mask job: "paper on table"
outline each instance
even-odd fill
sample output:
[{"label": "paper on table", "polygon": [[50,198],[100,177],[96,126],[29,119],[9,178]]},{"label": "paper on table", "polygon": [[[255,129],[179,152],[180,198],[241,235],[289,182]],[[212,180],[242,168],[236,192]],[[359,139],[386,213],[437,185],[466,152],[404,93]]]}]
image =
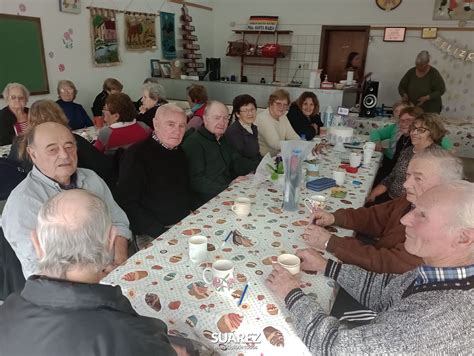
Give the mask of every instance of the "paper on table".
[{"label": "paper on table", "polygon": [[268,164],[273,167],[274,165],[274,160],[268,152],[262,159],[256,170],[255,174],[252,181],[253,185],[258,185],[265,181],[265,180],[269,180],[271,173],[267,165]]}]

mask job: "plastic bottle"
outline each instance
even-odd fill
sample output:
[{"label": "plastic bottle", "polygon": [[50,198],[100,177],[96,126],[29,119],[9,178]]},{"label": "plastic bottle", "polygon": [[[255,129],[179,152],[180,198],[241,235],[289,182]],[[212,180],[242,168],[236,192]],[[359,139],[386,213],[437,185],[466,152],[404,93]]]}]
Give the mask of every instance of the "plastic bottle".
[{"label": "plastic bottle", "polygon": [[333,116],[333,110],[331,106],[329,105],[328,105],[324,114],[323,119],[324,120],[323,122],[325,127],[329,127],[332,126]]},{"label": "plastic bottle", "polygon": [[319,88],[320,86],[320,74],[319,70],[315,70],[311,71],[309,79],[309,88]]}]

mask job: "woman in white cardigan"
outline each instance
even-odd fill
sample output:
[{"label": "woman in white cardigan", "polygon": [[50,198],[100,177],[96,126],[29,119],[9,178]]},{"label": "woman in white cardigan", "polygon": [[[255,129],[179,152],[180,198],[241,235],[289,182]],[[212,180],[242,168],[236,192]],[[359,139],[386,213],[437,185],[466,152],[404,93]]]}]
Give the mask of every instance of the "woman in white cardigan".
[{"label": "woman in white cardigan", "polygon": [[278,89],[269,96],[268,108],[258,114],[255,123],[258,128],[258,137],[260,152],[262,156],[269,152],[273,157],[281,150],[280,141],[301,139],[292,127],[286,115],[290,100],[289,94],[286,90]]}]

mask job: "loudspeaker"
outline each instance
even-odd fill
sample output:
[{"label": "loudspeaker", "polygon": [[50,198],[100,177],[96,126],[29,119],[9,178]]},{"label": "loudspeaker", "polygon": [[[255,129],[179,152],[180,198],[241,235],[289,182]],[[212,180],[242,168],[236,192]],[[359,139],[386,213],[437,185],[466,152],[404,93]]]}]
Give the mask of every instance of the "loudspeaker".
[{"label": "loudspeaker", "polygon": [[211,81],[219,81],[220,79],[221,58],[206,58],[206,73],[208,73],[210,82]]},{"label": "loudspeaker", "polygon": [[378,81],[367,81],[364,85],[362,92],[360,107],[360,111],[359,115],[362,117],[374,117],[376,112],[377,98],[379,83]]}]

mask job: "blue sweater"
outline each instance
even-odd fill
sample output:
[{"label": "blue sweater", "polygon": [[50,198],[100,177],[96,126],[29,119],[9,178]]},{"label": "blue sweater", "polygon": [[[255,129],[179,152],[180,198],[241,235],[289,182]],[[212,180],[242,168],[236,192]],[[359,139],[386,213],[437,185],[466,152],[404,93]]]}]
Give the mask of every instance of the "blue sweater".
[{"label": "blue sweater", "polygon": [[66,102],[60,99],[56,101],[61,107],[65,113],[68,119],[69,125],[72,130],[74,130],[86,127],[92,126],[93,124],[82,105],[72,102]]}]

